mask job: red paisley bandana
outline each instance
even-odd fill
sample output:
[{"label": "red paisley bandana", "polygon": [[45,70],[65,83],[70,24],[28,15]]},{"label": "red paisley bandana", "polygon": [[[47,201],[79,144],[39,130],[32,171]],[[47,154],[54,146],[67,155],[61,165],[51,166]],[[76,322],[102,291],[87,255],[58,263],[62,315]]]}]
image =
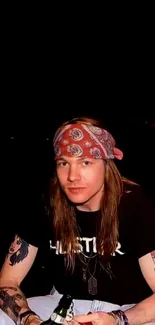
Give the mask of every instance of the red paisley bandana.
[{"label": "red paisley bandana", "polygon": [[65,126],[58,129],[55,135],[53,144],[54,144],[55,159],[59,158],[63,156],[76,157],[92,158],[99,159],[115,159],[113,158],[122,159],[124,154],[120,150],[115,147],[115,141],[111,134],[107,131],[98,127],[86,124],[76,123],[78,124],[70,124]]}]

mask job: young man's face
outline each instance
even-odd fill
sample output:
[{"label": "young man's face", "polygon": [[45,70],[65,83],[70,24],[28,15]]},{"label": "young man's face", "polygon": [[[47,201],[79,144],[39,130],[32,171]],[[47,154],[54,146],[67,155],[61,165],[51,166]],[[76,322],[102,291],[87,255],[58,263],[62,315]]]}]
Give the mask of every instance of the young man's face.
[{"label": "young man's face", "polygon": [[100,209],[100,201],[103,194],[104,182],[105,168],[103,159],[81,158],[69,157],[65,156],[56,160],[57,166],[57,175],[62,189],[65,193],[69,200],[77,205],[79,210],[87,210],[94,211]]}]

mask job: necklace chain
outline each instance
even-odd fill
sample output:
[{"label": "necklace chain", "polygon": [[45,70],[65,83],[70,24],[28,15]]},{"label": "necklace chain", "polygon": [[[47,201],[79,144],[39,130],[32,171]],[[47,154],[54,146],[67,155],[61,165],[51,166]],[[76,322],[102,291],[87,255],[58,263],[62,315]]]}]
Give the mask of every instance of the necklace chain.
[{"label": "necklace chain", "polygon": [[[97,293],[97,279],[95,276],[97,268],[97,264],[99,263],[100,269],[101,271],[101,269],[108,274],[111,279],[115,277],[111,269],[111,266],[109,262],[105,267],[104,265],[100,259],[100,256],[98,260],[98,254],[93,254],[93,252],[89,255],[91,256],[85,255],[82,251],[78,256],[83,265],[82,267],[83,275],[82,273],[83,281],[86,282],[87,282],[88,287],[88,291],[90,295],[96,295]],[[93,266],[92,268],[90,267]]]},{"label": "necklace chain", "polygon": [[[85,255],[82,251],[81,254],[78,255],[81,262],[82,262],[83,266],[82,268],[83,272],[83,281],[86,282],[87,282],[88,287],[88,291],[90,295],[96,295],[97,293],[97,280],[95,276],[97,265],[97,254],[92,255],[94,254],[93,253],[89,256]],[[91,261],[95,261],[94,263],[93,270],[91,273],[90,265]]]}]

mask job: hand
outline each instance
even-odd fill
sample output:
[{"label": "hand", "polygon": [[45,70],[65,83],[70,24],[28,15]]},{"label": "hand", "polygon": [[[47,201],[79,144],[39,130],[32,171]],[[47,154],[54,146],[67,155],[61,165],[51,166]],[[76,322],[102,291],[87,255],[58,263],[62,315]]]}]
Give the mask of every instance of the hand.
[{"label": "hand", "polygon": [[94,325],[116,325],[116,323],[113,317],[110,315],[104,312],[96,312],[86,315],[82,315],[74,316],[72,321],[73,325],[78,325],[80,323],[92,323]]},{"label": "hand", "polygon": [[24,325],[39,325],[43,322],[39,317],[34,315],[30,315],[23,324]]}]

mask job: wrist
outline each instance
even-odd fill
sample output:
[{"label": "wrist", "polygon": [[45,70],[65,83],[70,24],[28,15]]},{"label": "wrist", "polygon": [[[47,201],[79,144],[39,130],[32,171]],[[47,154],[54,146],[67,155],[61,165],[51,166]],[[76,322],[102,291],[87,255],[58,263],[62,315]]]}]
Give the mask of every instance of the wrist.
[{"label": "wrist", "polygon": [[111,312],[108,312],[109,315],[112,316],[115,321],[115,325],[129,325],[128,319],[124,312],[121,310],[115,310]]},{"label": "wrist", "polygon": [[31,315],[27,316],[27,317],[22,325],[30,325],[33,320],[35,320],[35,323],[36,325],[39,324],[37,325],[41,324],[42,321],[38,315]]},{"label": "wrist", "polygon": [[[109,315],[109,320],[110,324],[116,325],[120,325],[120,322],[118,322],[118,319],[112,315],[110,314],[112,313],[108,313]],[[110,319],[111,317],[111,321]]]},{"label": "wrist", "polygon": [[20,324],[22,325],[26,325],[29,324],[30,318],[35,318],[40,319],[40,317],[33,311],[29,309],[25,311],[19,315],[20,320]]}]

